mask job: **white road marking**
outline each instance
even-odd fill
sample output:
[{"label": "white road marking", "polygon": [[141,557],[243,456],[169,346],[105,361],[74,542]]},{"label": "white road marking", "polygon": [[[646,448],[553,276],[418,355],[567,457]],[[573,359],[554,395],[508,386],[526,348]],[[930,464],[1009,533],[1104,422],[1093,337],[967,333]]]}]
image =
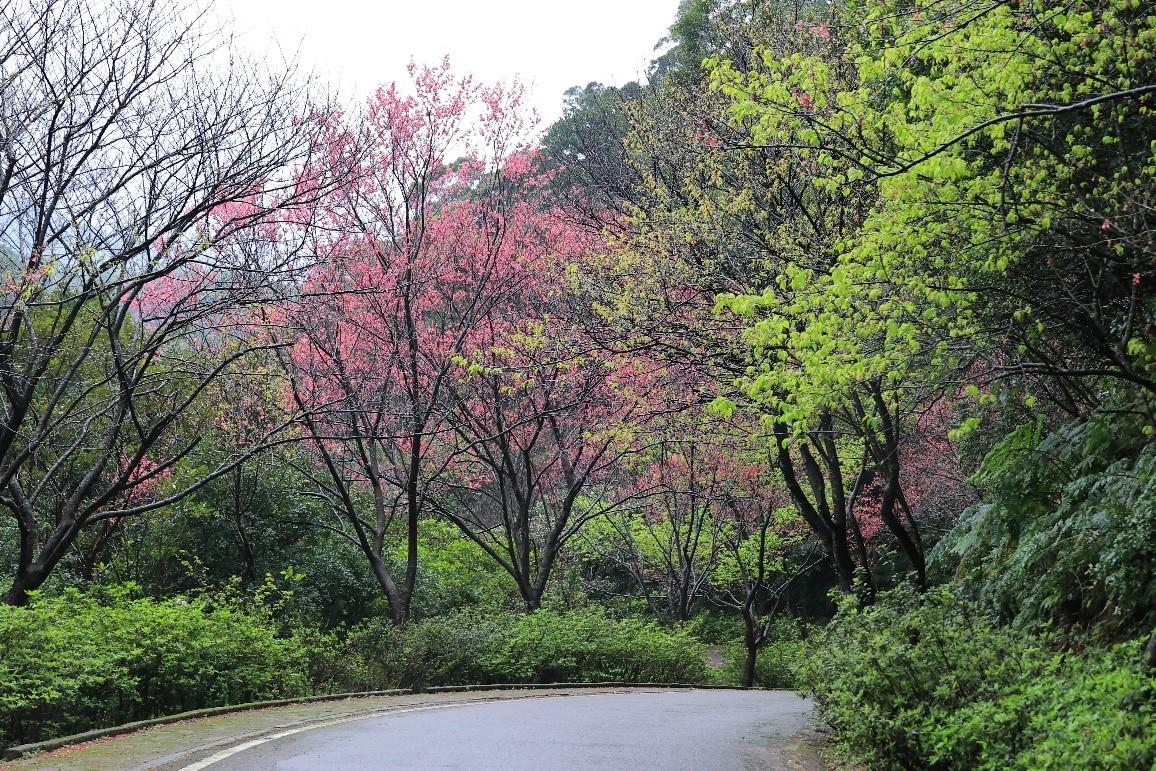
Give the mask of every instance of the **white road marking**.
[{"label": "white road marking", "polygon": [[470,700],[402,709],[380,710],[360,715],[315,723],[275,733],[234,746],[216,753],[198,762],[183,767],[178,771],[200,771],[232,756],[263,744],[310,730],[378,717],[387,717],[392,715],[447,708],[472,704],[483,703],[487,700]]}]

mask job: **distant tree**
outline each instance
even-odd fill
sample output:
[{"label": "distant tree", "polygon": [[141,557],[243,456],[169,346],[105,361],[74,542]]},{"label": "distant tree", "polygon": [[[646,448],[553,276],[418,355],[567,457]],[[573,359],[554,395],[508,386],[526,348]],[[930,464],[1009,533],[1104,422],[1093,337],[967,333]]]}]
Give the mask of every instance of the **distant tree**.
[{"label": "distant tree", "polygon": [[630,577],[657,619],[686,621],[694,615],[705,598],[714,569],[719,561],[724,537],[722,520],[716,515],[726,487],[725,466],[729,459],[718,451],[717,437],[703,436],[715,423],[700,410],[688,410],[651,427],[639,437],[639,452],[628,462],[628,480],[635,494],[621,507],[601,514],[582,537],[584,547],[591,555],[609,562]]},{"label": "distant tree", "polygon": [[641,97],[642,87],[637,83],[631,82],[622,87],[606,86],[596,82],[566,91],[562,117],[549,127],[544,138],[540,162],[546,172],[552,175],[551,188],[561,204],[579,223],[595,229],[615,228],[627,214],[637,192],[640,179],[637,170],[628,162],[625,138],[629,129],[631,105]]}]

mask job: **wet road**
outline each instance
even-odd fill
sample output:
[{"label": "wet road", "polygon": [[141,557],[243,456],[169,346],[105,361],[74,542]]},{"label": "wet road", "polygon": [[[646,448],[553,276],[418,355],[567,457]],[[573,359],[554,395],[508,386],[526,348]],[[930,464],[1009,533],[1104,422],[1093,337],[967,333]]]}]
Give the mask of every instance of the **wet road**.
[{"label": "wet road", "polygon": [[705,690],[598,694],[480,703],[392,714],[307,730],[253,746],[200,767],[215,771],[393,769],[705,769],[713,771],[785,768],[784,752],[791,738],[809,725],[810,705],[792,692]]}]

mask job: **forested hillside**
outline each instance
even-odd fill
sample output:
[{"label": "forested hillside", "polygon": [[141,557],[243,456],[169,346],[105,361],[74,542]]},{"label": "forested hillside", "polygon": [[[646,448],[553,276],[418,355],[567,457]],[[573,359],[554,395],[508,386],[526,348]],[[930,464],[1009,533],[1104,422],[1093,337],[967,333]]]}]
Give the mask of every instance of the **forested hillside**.
[{"label": "forested hillside", "polygon": [[340,103],[307,74],[259,65],[187,8],[67,0],[0,5],[0,417],[0,745],[204,706],[297,695],[461,683],[606,681],[723,683],[797,688],[814,695],[835,757],[870,768],[1150,768],[1156,763],[1156,10],[1142,0],[683,0],[644,82],[571,88],[560,120],[541,126],[518,83],[482,83],[445,62],[421,63],[359,104]]}]

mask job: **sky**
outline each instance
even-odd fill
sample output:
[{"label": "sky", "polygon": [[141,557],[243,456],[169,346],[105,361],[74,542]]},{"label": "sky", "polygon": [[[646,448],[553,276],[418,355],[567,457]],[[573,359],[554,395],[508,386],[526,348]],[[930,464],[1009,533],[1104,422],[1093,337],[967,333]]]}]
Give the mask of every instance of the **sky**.
[{"label": "sky", "polygon": [[471,73],[483,81],[507,80],[516,75],[531,88],[529,99],[546,126],[560,115],[564,90],[594,81],[616,85],[642,78],[659,40],[666,36],[675,16],[678,0],[584,0],[561,2],[538,0],[214,0],[214,11],[232,21],[242,47],[256,54],[277,57],[278,51],[297,52],[302,65],[336,85],[346,98],[364,98],[379,84],[405,80],[407,62],[435,64],[448,54],[456,72]]}]

